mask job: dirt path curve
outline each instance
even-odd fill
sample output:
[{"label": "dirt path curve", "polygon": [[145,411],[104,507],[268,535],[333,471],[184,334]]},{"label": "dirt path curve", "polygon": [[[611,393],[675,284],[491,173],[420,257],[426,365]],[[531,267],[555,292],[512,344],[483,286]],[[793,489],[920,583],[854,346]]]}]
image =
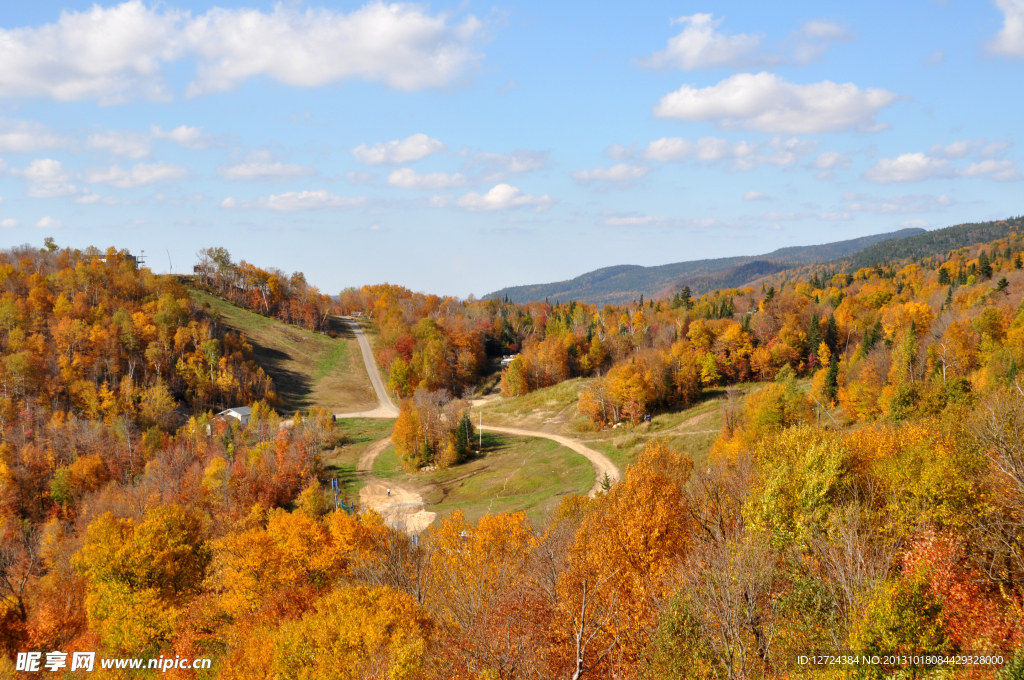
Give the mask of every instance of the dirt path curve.
[{"label": "dirt path curve", "polygon": [[[377,456],[390,444],[390,437],[375,443],[364,452],[357,465],[357,475],[368,483],[360,490],[360,506],[371,508],[382,514],[389,523],[400,523],[410,534],[419,533],[432,522],[436,514],[423,510],[422,496],[393,484],[389,496],[387,483],[375,477],[372,472],[373,463]],[[588,459],[595,469],[595,482],[590,492],[592,496],[601,489],[601,482],[606,474],[614,482],[621,480],[621,473],[615,464],[603,454],[587,447],[580,442],[563,436],[532,430],[484,425],[483,430],[521,436],[546,438],[567,447]],[[368,341],[359,325],[352,318],[341,317],[349,324],[357,338],[367,372],[378,398],[379,406],[375,410],[345,414],[336,414],[336,418],[397,418],[399,411],[390,400],[382,381]],[[488,400],[473,400],[473,405],[480,405]]]},{"label": "dirt path curve", "polygon": [[595,482],[589,494],[593,496],[601,490],[601,482],[606,473],[612,482],[621,481],[621,473],[615,464],[603,454],[586,446],[579,441],[564,436],[537,431],[506,427],[486,425],[481,425],[480,429],[488,431],[519,436],[546,438],[566,447],[587,458],[593,466],[596,474]]},{"label": "dirt path curve", "polygon": [[359,345],[366,370],[377,397],[378,405],[376,409],[360,412],[335,415],[339,418],[355,418],[359,417],[378,418],[397,418],[399,410],[391,401],[382,381],[373,356],[372,350],[366,337],[358,323],[347,317],[339,317],[347,322],[355,335]]},{"label": "dirt path curve", "polygon": [[392,443],[389,437],[370,445],[357,462],[356,476],[367,483],[360,489],[359,500],[360,507],[370,508],[379,513],[387,524],[398,529],[403,529],[410,535],[418,535],[428,527],[436,517],[436,513],[425,511],[423,499],[419,494],[392,483],[376,478],[372,471],[374,462],[378,455]]}]

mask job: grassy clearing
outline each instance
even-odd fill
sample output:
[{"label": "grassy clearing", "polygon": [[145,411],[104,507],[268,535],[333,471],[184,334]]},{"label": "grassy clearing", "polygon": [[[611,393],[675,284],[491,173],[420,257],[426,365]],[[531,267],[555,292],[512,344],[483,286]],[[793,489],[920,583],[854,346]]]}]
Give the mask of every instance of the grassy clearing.
[{"label": "grassy clearing", "polygon": [[576,378],[514,398],[499,398],[482,407],[484,422],[490,424],[561,433],[566,432],[569,425],[579,418],[576,406],[581,392],[591,381],[586,378]]},{"label": "grassy clearing", "polygon": [[[635,461],[647,441],[656,438],[665,438],[671,448],[688,452],[696,464],[703,464],[723,425],[723,410],[726,394],[724,389],[705,389],[702,401],[681,410],[655,415],[651,422],[633,426],[626,424],[596,432],[587,420],[578,415],[576,408],[579,393],[587,386],[589,379],[574,379],[555,386],[538,390],[522,397],[498,399],[481,407],[485,423],[533,429],[557,433],[576,438],[606,455],[622,470]],[[735,386],[745,394],[757,388],[758,384],[750,383]]]},{"label": "grassy clearing", "polygon": [[280,410],[287,414],[317,405],[335,412],[353,412],[376,408],[376,398],[365,371],[355,336],[345,323],[334,323],[331,329],[337,337],[322,335],[284,324],[237,307],[219,298],[200,291],[192,291],[193,298],[201,304],[208,305],[220,314],[225,325],[244,334],[253,347],[257,362],[271,377],[281,402]]},{"label": "grassy clearing", "polygon": [[339,419],[335,425],[341,439],[341,445],[322,456],[327,479],[337,478],[344,494],[347,499],[357,499],[360,488],[365,484],[356,476],[356,468],[360,457],[370,445],[385,438],[391,434],[395,421],[390,419],[377,419],[361,418],[357,419]]},{"label": "grassy clearing", "polygon": [[474,520],[487,513],[524,511],[532,522],[542,523],[567,493],[587,493],[595,481],[593,468],[585,458],[550,440],[532,437],[519,437],[484,432],[484,455],[452,468],[425,473],[407,473],[402,468],[392,446],[378,456],[373,469],[375,476],[394,481],[421,494],[429,510],[443,515],[461,509],[468,518]]}]

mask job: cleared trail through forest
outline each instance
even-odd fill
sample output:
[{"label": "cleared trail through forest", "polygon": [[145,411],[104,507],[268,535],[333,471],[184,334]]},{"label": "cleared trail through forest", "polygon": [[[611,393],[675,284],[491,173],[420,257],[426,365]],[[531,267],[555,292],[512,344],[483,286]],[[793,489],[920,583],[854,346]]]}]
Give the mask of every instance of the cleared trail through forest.
[{"label": "cleared trail through forest", "polygon": [[[357,474],[366,484],[360,491],[360,507],[373,509],[382,515],[388,523],[394,526],[403,526],[409,534],[418,534],[432,522],[437,514],[423,510],[422,496],[395,484],[391,484],[374,476],[372,471],[375,458],[392,443],[390,437],[372,444],[363,454],[357,465]],[[590,492],[591,497],[601,490],[601,483],[606,474],[613,483],[621,479],[621,473],[615,464],[603,454],[588,447],[579,441],[559,435],[524,429],[483,425],[481,430],[520,436],[545,438],[556,442],[587,458],[595,469],[595,482]],[[368,341],[358,323],[349,318],[341,317],[349,324],[357,338],[367,372],[378,398],[378,409],[355,413],[335,414],[337,418],[397,418],[399,410],[395,407],[385,389]],[[473,405],[480,405],[485,400],[474,400]]]},{"label": "cleared trail through forest", "polygon": [[369,411],[341,414],[336,414],[336,418],[357,418],[361,417],[374,418],[397,418],[399,410],[391,401],[377,368],[372,350],[366,337],[358,323],[351,318],[339,317],[348,323],[356,337],[367,373],[376,394],[378,402],[378,408]]},{"label": "cleared trail through forest", "polygon": [[390,436],[373,444],[363,453],[357,464],[356,476],[367,483],[360,490],[360,507],[373,509],[380,514],[388,525],[398,528],[403,528],[409,535],[417,535],[426,529],[435,519],[436,513],[425,511],[423,499],[420,495],[403,487],[375,477],[372,471],[374,462],[378,455],[392,443]]}]

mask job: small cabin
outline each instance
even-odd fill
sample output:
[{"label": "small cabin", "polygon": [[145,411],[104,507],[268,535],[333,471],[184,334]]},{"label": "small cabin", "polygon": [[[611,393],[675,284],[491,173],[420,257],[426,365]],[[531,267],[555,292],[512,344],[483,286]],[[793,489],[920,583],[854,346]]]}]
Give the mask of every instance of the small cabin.
[{"label": "small cabin", "polygon": [[502,368],[508,367],[518,356],[518,353],[513,355],[506,355],[502,357],[500,364]]},{"label": "small cabin", "polygon": [[218,413],[216,417],[226,420],[228,418],[234,418],[238,420],[242,426],[247,426],[250,420],[251,414],[251,408],[246,406],[244,407],[238,407],[230,408]]}]

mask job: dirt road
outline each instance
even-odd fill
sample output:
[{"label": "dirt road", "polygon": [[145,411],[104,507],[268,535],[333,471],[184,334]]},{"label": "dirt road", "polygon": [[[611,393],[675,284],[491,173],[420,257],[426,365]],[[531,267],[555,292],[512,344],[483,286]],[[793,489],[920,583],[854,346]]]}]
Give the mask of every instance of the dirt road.
[{"label": "dirt road", "polygon": [[594,485],[588,495],[593,496],[602,489],[601,482],[606,474],[612,482],[620,481],[622,475],[614,463],[603,454],[587,447],[579,441],[564,436],[537,431],[506,427],[483,425],[479,428],[488,431],[519,436],[538,437],[549,439],[578,453],[588,459],[594,468],[596,476]]},{"label": "dirt road", "polygon": [[374,460],[391,442],[390,437],[372,444],[363,454],[357,464],[356,475],[367,484],[360,490],[359,499],[360,507],[372,509],[382,516],[386,524],[399,529],[403,529],[410,535],[418,535],[428,527],[436,517],[436,513],[426,511],[421,496],[396,484],[376,478],[372,472]]},{"label": "dirt road", "polygon": [[[411,535],[420,533],[432,522],[437,513],[424,511],[421,496],[398,485],[377,479],[372,472],[374,459],[392,442],[388,438],[375,443],[364,452],[357,465],[357,474],[366,484],[360,491],[360,507],[371,508],[381,514],[390,525],[403,527]],[[621,473],[614,463],[603,454],[587,447],[581,442],[564,436],[537,431],[514,428],[483,425],[482,430],[520,436],[547,438],[567,447],[588,459],[595,469],[595,483],[590,492],[591,497],[601,489],[601,482],[606,474],[613,483],[621,479]],[[397,418],[399,411],[391,401],[382,381],[368,341],[358,323],[349,318],[342,317],[349,324],[357,338],[366,369],[377,396],[379,405],[377,409],[355,413],[335,414],[339,418]]]},{"label": "dirt road", "polygon": [[378,399],[378,407],[372,410],[354,413],[336,414],[338,418],[354,418],[358,417],[379,418],[397,418],[399,410],[392,402],[386,390],[376,365],[372,350],[366,337],[358,323],[351,318],[341,317],[349,325],[356,337],[360,348],[366,370]]}]

